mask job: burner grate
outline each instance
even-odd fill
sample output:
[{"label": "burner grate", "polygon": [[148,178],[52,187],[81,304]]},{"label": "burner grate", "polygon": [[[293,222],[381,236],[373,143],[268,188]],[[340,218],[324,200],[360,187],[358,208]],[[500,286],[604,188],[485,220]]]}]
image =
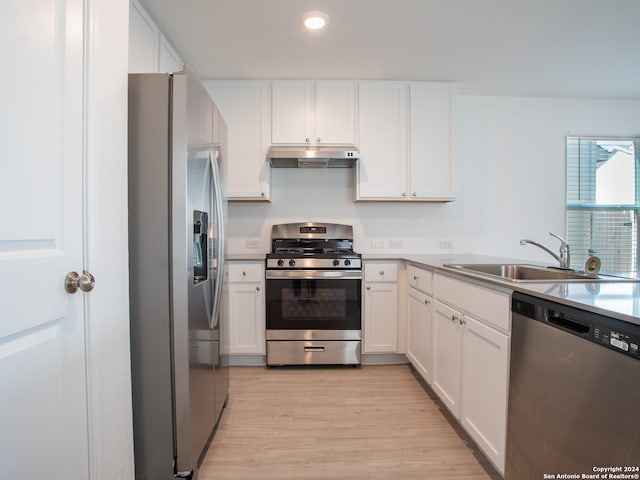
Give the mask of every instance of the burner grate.
[{"label": "burner grate", "polygon": [[301,254],[305,253],[303,248],[293,248],[279,247],[281,248],[276,248],[275,253],[280,254]]},{"label": "burner grate", "polygon": [[324,254],[352,254],[353,250],[352,249],[344,248],[324,248],[322,252]]}]

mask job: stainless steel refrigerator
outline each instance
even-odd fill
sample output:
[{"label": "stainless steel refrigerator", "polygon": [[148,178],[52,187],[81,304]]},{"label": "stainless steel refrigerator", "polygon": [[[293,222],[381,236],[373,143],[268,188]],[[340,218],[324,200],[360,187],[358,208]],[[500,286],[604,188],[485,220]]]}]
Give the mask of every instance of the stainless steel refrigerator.
[{"label": "stainless steel refrigerator", "polygon": [[220,309],[225,246],[224,231],[226,205],[221,188],[221,159],[226,151],[226,126],[211,98],[192,72],[187,68],[181,72],[172,74],[131,74],[129,78],[129,224],[131,350],[135,467],[137,480],[167,480],[175,478],[197,478],[197,471],[214,433],[228,397],[228,371],[222,364],[220,349],[221,330],[226,326],[221,322]]}]

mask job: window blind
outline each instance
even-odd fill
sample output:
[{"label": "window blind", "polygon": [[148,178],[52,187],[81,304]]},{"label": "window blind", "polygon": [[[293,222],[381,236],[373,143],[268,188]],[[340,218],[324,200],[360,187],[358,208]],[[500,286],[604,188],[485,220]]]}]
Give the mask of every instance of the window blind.
[{"label": "window blind", "polygon": [[[602,260],[602,273],[638,275],[638,211],[640,210],[638,190],[638,153],[639,139],[622,139],[567,137],[567,198],[566,221],[567,239],[571,248],[571,267],[581,269],[589,255],[596,255]],[[615,198],[631,199],[633,203],[627,202],[619,204],[604,200],[597,200]],[[603,168],[609,162],[608,170],[619,169],[618,177],[609,175]],[[631,190],[631,192],[620,192],[622,188]]]}]

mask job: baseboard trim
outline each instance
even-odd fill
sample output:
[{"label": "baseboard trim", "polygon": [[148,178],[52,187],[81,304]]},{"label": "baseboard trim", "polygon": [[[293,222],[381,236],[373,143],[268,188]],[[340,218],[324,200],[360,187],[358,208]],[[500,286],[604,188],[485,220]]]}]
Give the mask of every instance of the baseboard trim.
[{"label": "baseboard trim", "polygon": [[266,355],[229,355],[222,361],[223,365],[228,366],[266,366]]},{"label": "baseboard trim", "polygon": [[404,364],[408,364],[409,362],[407,358],[404,354],[361,354],[361,364],[366,365],[389,365]]}]

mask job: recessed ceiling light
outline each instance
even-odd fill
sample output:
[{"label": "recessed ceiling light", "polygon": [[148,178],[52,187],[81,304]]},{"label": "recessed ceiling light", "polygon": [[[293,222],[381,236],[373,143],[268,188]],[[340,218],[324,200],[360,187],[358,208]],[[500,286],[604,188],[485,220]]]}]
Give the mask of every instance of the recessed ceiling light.
[{"label": "recessed ceiling light", "polygon": [[312,11],[304,14],[302,18],[304,24],[306,28],[314,30],[320,29],[326,26],[329,20],[329,16],[323,12],[317,11]]}]

